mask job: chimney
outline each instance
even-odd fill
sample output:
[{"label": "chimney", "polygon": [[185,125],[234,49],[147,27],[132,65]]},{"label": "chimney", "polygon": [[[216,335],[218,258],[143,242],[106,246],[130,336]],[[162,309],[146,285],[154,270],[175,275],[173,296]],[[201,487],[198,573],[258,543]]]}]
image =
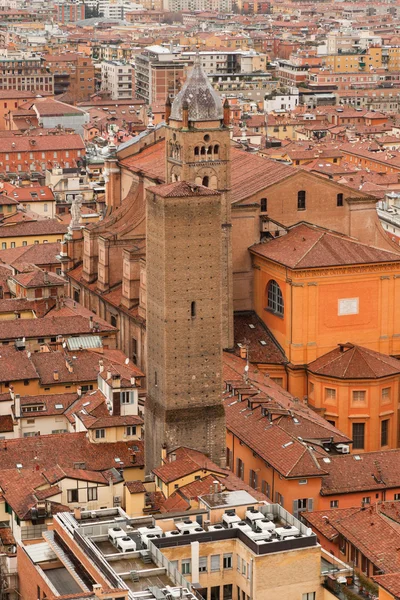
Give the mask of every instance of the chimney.
[{"label": "chimney", "polygon": [[48,273],[47,271],[44,271],[43,280],[45,285],[49,284],[49,280]]},{"label": "chimney", "polygon": [[59,379],[59,375],[58,370],[54,370],[53,373],[53,377],[54,381],[58,381]]},{"label": "chimney", "polygon": [[14,400],[15,395],[14,394],[14,389],[13,385],[10,385],[9,387],[9,391],[11,399]]},{"label": "chimney", "polygon": [[73,364],[71,360],[67,358],[66,361],[66,366],[69,372],[72,373],[73,373],[74,369],[73,368]]},{"label": "chimney", "polygon": [[99,362],[99,371],[101,374],[104,370],[104,363],[102,359],[100,359]]},{"label": "chimney", "polygon": [[94,326],[93,320],[93,316],[90,316],[89,319],[89,326],[92,331]]},{"label": "chimney", "polygon": [[172,106],[170,97],[168,96],[166,100],[165,107],[165,120],[166,124],[169,124],[169,121],[171,113],[171,106]]},{"label": "chimney", "polygon": [[74,516],[77,521],[81,520],[81,508],[79,507],[75,507],[74,510]]},{"label": "chimney", "polygon": [[189,125],[189,116],[188,112],[189,106],[187,100],[184,100],[182,103],[182,127],[186,129],[188,129]]},{"label": "chimney", "polygon": [[102,584],[93,584],[93,591],[96,597],[101,597],[103,593],[103,589],[101,585]]},{"label": "chimney", "polygon": [[161,456],[162,462],[164,465],[167,461],[167,448],[165,442],[162,446],[161,452]]},{"label": "chimney", "polygon": [[110,379],[111,379],[112,375],[111,371],[107,371],[107,380]]},{"label": "chimney", "polygon": [[81,386],[77,386],[77,394],[80,398],[82,395],[82,390]]},{"label": "chimney", "polygon": [[228,99],[226,98],[223,105],[223,124],[225,127],[229,127],[230,123],[230,107]]},{"label": "chimney", "polygon": [[14,399],[14,414],[16,418],[20,418],[21,416],[21,411],[20,396],[19,394],[15,394]]},{"label": "chimney", "polygon": [[216,480],[214,480],[213,483],[214,494],[218,494],[219,492],[219,482]]},{"label": "chimney", "polygon": [[136,385],[136,381],[135,377],[132,376],[130,379],[130,382],[132,386],[135,386]]}]

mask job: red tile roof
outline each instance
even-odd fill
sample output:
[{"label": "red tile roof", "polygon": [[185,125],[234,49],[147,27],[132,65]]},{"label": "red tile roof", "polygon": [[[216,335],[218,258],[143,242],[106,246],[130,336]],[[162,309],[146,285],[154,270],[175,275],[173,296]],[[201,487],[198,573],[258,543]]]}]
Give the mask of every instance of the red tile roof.
[{"label": "red tile roof", "polygon": [[35,368],[30,359],[26,351],[19,351],[13,346],[2,346],[0,349],[0,381],[1,383],[25,380],[39,379]]},{"label": "red tile roof", "polygon": [[[116,466],[115,457],[120,458],[126,468],[134,464],[140,466],[144,463],[143,449],[143,441],[104,443],[91,443],[87,437],[86,431],[79,433],[72,433],[45,435],[35,437],[21,438],[0,441],[0,471],[6,469],[15,469],[17,463],[23,464],[22,472],[26,473],[39,465],[41,471],[50,472],[56,464],[62,469],[74,468],[77,463],[85,463],[85,470],[101,472],[105,471]],[[136,463],[132,462],[133,453],[136,457]],[[139,451],[132,451],[133,446],[138,447]]]},{"label": "red tile roof", "polygon": [[[236,355],[240,357],[240,349],[239,344],[243,344],[246,339],[249,344],[249,362],[254,363],[285,364],[287,360],[284,354],[265,325],[253,311],[242,313],[234,312],[234,340],[235,344],[234,349]],[[266,342],[264,346],[261,341]]]},{"label": "red tile roof", "polygon": [[22,319],[4,322],[0,322],[0,340],[9,340],[18,339],[23,337],[33,339],[52,337],[57,337],[57,335],[68,336],[79,334],[89,334],[110,333],[117,330],[113,327],[103,323],[99,323],[99,329],[93,330],[88,319],[79,315],[72,317],[58,317],[52,316],[56,313],[52,313],[52,315],[36,319]]},{"label": "red tile roof", "polygon": [[202,185],[192,184],[182,181],[165,184],[147,188],[148,190],[153,192],[160,196],[167,198],[201,196],[220,196],[219,192],[203,186]]},{"label": "red tile roof", "polygon": [[81,151],[85,151],[85,146],[81,137],[79,134],[67,134],[50,135],[21,136],[3,137],[0,152],[11,154],[17,152],[42,152],[66,150]]},{"label": "red tile roof", "polygon": [[320,375],[342,379],[374,379],[384,377],[392,376],[400,373],[400,361],[387,355],[379,353],[363,347],[348,343],[346,344],[341,344],[336,348],[308,364],[307,370],[313,373]]},{"label": "red tile roof", "polygon": [[224,470],[219,467],[203,454],[188,448],[182,447],[176,450],[176,460],[166,463],[160,467],[153,469],[153,473],[165,483],[170,483],[176,480],[198,471],[204,472],[209,471],[223,474]]},{"label": "red tile roof", "polygon": [[126,486],[130,494],[141,493],[143,493],[147,490],[144,486],[143,482],[138,480],[139,481],[126,481],[124,485]]},{"label": "red tile roof", "polygon": [[243,397],[254,395],[250,399],[250,404],[246,399],[239,403],[237,394],[227,391],[223,395],[227,429],[259,456],[269,463],[284,477],[326,477],[327,471],[325,463],[318,462],[317,458],[328,455],[316,445],[313,451],[309,444],[303,443],[299,438],[306,440],[326,440],[332,438],[335,443],[346,443],[350,440],[307,406],[295,401],[293,397],[270,379],[268,375],[259,371],[250,365],[247,385],[243,380],[243,375],[245,362],[229,353],[224,353],[224,380],[230,382],[234,388],[249,388],[242,393]]},{"label": "red tile roof", "polygon": [[31,220],[27,221],[21,221],[14,224],[8,224],[0,226],[0,238],[33,236],[52,235],[60,234],[60,240],[67,231],[67,225],[61,222],[57,219],[44,219],[36,221]]},{"label": "red tile roof", "polygon": [[11,278],[24,288],[34,288],[48,286],[65,286],[65,281],[62,277],[57,275],[54,273],[46,271],[37,268],[29,272],[19,273]]},{"label": "red tile roof", "polygon": [[54,243],[38,244],[32,244],[4,250],[0,250],[0,262],[12,265],[23,262],[33,264],[38,266],[51,265],[55,265],[59,266],[60,264],[56,257],[60,253],[61,247],[60,242],[52,242]]},{"label": "red tile roof", "polygon": [[385,590],[392,594],[395,600],[400,600],[400,570],[399,572],[390,574],[376,576],[372,578],[376,582]]},{"label": "red tile roof", "polygon": [[0,433],[13,432],[13,420],[11,415],[0,415]]},{"label": "red tile roof", "polygon": [[328,524],[332,540],[333,532],[341,535],[352,544],[377,568],[385,573],[400,572],[400,558],[398,550],[400,546],[400,519],[396,521],[387,519],[381,511],[386,503],[378,504],[369,507],[349,509],[337,509],[303,514],[304,517],[317,531],[324,517],[328,517]]},{"label": "red tile roof", "polygon": [[322,462],[323,466],[330,473],[322,480],[321,495],[327,496],[331,495],[374,490],[396,488],[400,488],[400,449],[389,450],[373,452],[365,452],[358,455],[353,454],[345,455],[334,455],[330,456],[330,464]]},{"label": "red tile roof", "polygon": [[[232,147],[231,149],[232,171],[231,199],[232,203],[240,201],[271,185],[276,183],[296,172],[294,168]],[[149,178],[165,181],[165,141],[163,140],[146,148],[139,153],[127,158],[121,159],[121,164],[135,172],[142,172]]]},{"label": "red tile roof", "polygon": [[312,225],[304,223],[300,223],[290,228],[287,234],[262,243],[256,244],[251,247],[251,252],[272,261],[286,266],[292,269],[298,269],[376,263],[400,262],[400,255],[363,244],[349,237]]}]

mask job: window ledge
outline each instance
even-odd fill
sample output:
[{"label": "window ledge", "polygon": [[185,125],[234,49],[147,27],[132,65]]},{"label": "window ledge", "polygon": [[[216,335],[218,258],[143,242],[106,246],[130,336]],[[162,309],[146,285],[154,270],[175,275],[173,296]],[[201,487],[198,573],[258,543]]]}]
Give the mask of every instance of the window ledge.
[{"label": "window ledge", "polygon": [[275,311],[271,309],[266,307],[267,308],[264,308],[265,311],[273,315],[282,319],[284,318],[284,313],[280,313]]}]

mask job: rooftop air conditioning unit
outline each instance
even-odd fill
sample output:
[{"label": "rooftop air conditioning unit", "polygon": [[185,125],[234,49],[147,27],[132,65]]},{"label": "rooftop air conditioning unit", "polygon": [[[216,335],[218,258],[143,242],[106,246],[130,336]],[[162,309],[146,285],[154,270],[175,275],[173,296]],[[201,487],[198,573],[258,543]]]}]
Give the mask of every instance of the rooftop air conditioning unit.
[{"label": "rooftop air conditioning unit", "polygon": [[344,454],[348,454],[350,451],[350,446],[346,444],[337,444],[336,446],[336,450],[341,453]]}]

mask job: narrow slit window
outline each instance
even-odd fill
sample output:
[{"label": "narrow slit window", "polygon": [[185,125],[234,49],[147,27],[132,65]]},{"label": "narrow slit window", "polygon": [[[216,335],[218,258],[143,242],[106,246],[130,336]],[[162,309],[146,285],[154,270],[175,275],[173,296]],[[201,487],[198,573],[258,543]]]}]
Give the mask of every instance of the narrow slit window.
[{"label": "narrow slit window", "polygon": [[191,317],[194,318],[196,317],[196,303],[197,302],[193,301],[191,303]]}]

